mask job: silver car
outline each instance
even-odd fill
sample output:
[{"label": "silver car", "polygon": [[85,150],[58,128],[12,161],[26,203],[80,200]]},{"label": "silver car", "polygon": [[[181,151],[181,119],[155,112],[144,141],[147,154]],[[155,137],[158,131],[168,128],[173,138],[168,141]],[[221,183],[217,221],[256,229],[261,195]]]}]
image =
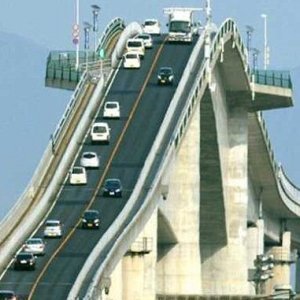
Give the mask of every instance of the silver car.
[{"label": "silver car", "polygon": [[47,220],[45,225],[44,232],[44,237],[50,238],[53,237],[59,237],[59,239],[62,235],[62,225],[60,221],[58,220]]},{"label": "silver car", "polygon": [[27,240],[23,246],[23,251],[25,252],[32,253],[35,255],[44,255],[45,253],[45,244],[43,240],[44,239],[38,238],[31,238]]}]

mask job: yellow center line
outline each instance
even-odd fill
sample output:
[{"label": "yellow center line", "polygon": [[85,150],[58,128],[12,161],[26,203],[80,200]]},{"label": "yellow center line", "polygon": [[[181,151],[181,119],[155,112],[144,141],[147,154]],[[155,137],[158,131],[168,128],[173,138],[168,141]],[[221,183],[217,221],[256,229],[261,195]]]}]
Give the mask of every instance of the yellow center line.
[{"label": "yellow center line", "polygon": [[[138,96],[130,113],[127,122],[126,122],[114,148],[102,175],[96,187],[91,199],[89,203],[85,209],[89,209],[91,207],[95,200],[109,169],[111,165],[112,161],[116,154],[119,148],[124,136],[131,121],[134,115],[147,85],[155,67],[166,40],[166,37],[163,42],[160,46],[156,54],[150,69]],[[63,248],[72,236],[79,225],[81,220],[79,219],[75,226],[71,229],[69,233],[58,247],[49,259],[41,271],[34,284],[32,288],[28,297],[28,300],[31,300],[34,292],[43,275],[44,275],[48,268],[51,263],[57,255]]]}]

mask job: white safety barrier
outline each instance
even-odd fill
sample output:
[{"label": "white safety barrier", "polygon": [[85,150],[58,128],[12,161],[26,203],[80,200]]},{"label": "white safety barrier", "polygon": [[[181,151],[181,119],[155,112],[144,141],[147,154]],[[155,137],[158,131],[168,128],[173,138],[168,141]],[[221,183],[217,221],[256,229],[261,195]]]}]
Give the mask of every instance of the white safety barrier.
[{"label": "white safety barrier", "polygon": [[[82,95],[85,89],[88,80],[90,80],[88,74],[84,71],[79,82],[55,131],[51,136],[51,140],[47,146],[45,151],[28,185],[16,203],[0,223],[0,230],[1,234],[0,239],[0,248],[1,252],[0,263],[0,272],[7,264],[9,259],[20,245],[21,237],[26,238],[40,220],[28,218],[32,208],[35,212],[37,206],[42,202],[41,199],[35,199],[38,193],[40,196],[47,192],[48,186],[41,186],[41,185],[45,178],[51,176],[48,172],[50,166],[54,159],[53,150],[58,151],[60,141],[63,137],[63,135],[72,121],[72,117],[74,114],[74,108],[79,107],[80,105],[79,101],[82,100]],[[115,35],[116,31],[121,31],[124,27],[124,23],[121,19],[117,18],[110,23],[105,30],[100,41],[99,46],[103,47],[110,39],[110,35]],[[97,88],[100,84],[104,89],[104,83],[102,79],[97,78],[98,83]],[[34,214],[33,218],[42,217],[38,214]],[[108,75],[105,79],[109,80]],[[51,201],[51,198],[46,201]],[[26,214],[26,221],[24,220]],[[106,71],[104,75],[107,75]]]},{"label": "white safety barrier", "polygon": [[112,67],[115,68],[118,66],[119,62],[123,55],[125,45],[127,40],[132,37],[142,32],[142,28],[140,24],[136,22],[132,22],[125,28],[120,37],[112,54]]}]

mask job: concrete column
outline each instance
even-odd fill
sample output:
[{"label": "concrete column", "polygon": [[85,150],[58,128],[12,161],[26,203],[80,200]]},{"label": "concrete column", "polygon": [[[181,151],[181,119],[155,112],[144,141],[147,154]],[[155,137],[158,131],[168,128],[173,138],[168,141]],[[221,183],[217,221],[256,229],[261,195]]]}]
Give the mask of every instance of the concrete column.
[{"label": "concrete column", "polygon": [[157,247],[156,249],[157,239],[157,210],[155,210],[152,216],[145,227],[145,228],[139,235],[135,242],[131,246],[131,248],[123,258],[122,267],[123,277],[122,275],[123,287],[123,297],[118,299],[127,300],[155,300],[156,296],[156,288],[155,283],[156,273]]},{"label": "concrete column", "polygon": [[291,232],[286,231],[282,235],[282,245],[273,247],[268,251],[268,254],[272,254],[274,257],[274,267],[273,269],[274,277],[266,282],[266,293],[272,293],[275,285],[291,285],[290,271],[291,259]]},{"label": "concrete column", "polygon": [[262,219],[258,219],[256,223],[257,224],[258,234],[258,252],[257,254],[259,255],[264,253],[264,220]]},{"label": "concrete column", "polygon": [[177,244],[169,245],[159,245],[158,253],[159,255],[157,266],[157,293],[167,295],[194,295],[201,294],[201,266],[199,240],[199,209],[200,203],[199,180],[199,156],[200,124],[199,105],[192,118],[188,130],[185,135],[177,150],[177,154],[174,160],[173,172],[170,175],[168,196],[166,200],[161,200],[160,208],[172,227],[177,239]]},{"label": "concrete column", "polygon": [[224,181],[226,184],[225,191],[225,197],[226,217],[228,229],[228,243],[226,251],[226,257],[222,258],[227,260],[226,268],[224,271],[221,292],[225,294],[248,294],[247,245],[247,221],[248,187],[248,116],[246,107],[242,107],[235,106],[230,109],[228,124],[229,142],[229,161],[227,173],[227,177]]},{"label": "concrete column", "polygon": [[[247,242],[248,256],[247,254],[248,260],[248,270],[253,270],[255,269],[254,262],[258,253],[258,228],[255,226],[250,226],[252,227],[248,227],[247,234]],[[254,282],[249,282],[249,287],[248,285],[249,290],[249,294],[255,294],[255,287],[253,283]]]},{"label": "concrete column", "polygon": [[295,281],[296,285],[296,292],[297,294],[300,293],[300,257],[298,257],[296,264],[296,277]]},{"label": "concrete column", "polygon": [[122,260],[120,260],[120,261],[114,270],[110,277],[111,281],[111,285],[109,289],[109,293],[107,294],[106,295],[104,289],[102,292],[102,300],[108,300],[113,299],[117,300],[119,299],[123,299],[123,282],[122,277],[123,279],[122,264]]}]

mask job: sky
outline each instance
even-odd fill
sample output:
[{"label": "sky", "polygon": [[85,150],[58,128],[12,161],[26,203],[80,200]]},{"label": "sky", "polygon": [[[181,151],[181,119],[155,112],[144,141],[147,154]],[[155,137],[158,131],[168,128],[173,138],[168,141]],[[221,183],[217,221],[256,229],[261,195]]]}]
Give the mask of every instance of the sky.
[{"label": "sky", "polygon": [[[71,95],[69,92],[43,87],[46,58],[49,50],[71,50],[75,48],[72,42],[72,26],[75,22],[75,0],[28,0],[24,1],[16,0],[1,0],[0,19],[0,31],[3,37],[0,41],[0,66],[7,66],[0,71],[2,82],[1,90],[6,82],[5,90],[0,92],[1,107],[0,114],[2,125],[0,125],[0,141],[9,140],[8,147],[2,147],[0,154],[2,159],[1,164],[7,166],[0,174],[0,201],[5,200],[6,205],[0,209],[0,219],[15,202],[28,183],[35,168],[49,140],[49,136],[54,130]],[[261,14],[267,14],[267,24],[268,42],[270,49],[270,62],[269,69],[289,70],[297,75],[297,71],[300,67],[300,47],[298,31],[300,27],[300,20],[299,16],[300,0],[211,0],[213,21],[219,26],[227,18],[234,18],[242,35],[246,41],[246,24],[254,28],[252,46],[260,50],[258,64],[261,69],[263,65],[264,22]],[[185,0],[129,0],[125,1],[115,0],[80,0],[80,26],[85,21],[92,22],[92,13],[91,4],[98,4],[101,8],[99,19],[99,34],[114,17],[122,17],[127,24],[133,21],[141,22],[147,18],[158,18],[166,31],[167,20],[163,13],[163,8],[176,6],[195,7],[204,7],[205,1]],[[267,112],[265,116],[269,130],[272,144],[277,160],[282,163],[288,175],[296,185],[300,186],[300,168],[298,167],[300,150],[299,135],[297,135],[299,110],[297,98],[299,94],[297,86],[294,87],[294,97],[295,107]],[[16,69],[16,64],[13,57],[20,57],[18,63],[23,63],[28,72],[18,77],[19,82],[23,82],[22,96],[19,100],[17,110],[21,115],[24,110],[27,116],[26,123],[31,134],[27,141],[24,136],[21,143],[10,131],[20,130],[23,124],[18,124],[17,113],[12,105],[12,101],[6,101],[16,88],[7,73],[12,68]],[[28,48],[2,52],[8,39],[23,39],[28,44]],[[31,65],[31,51],[38,47],[43,54],[39,59],[39,64]],[[35,92],[35,86],[25,86],[28,74],[39,87],[39,92]],[[205,18],[202,12],[197,16],[203,23]],[[15,163],[8,167],[12,159]],[[38,113],[29,110],[38,109]],[[292,80],[297,83],[297,76]]]}]

